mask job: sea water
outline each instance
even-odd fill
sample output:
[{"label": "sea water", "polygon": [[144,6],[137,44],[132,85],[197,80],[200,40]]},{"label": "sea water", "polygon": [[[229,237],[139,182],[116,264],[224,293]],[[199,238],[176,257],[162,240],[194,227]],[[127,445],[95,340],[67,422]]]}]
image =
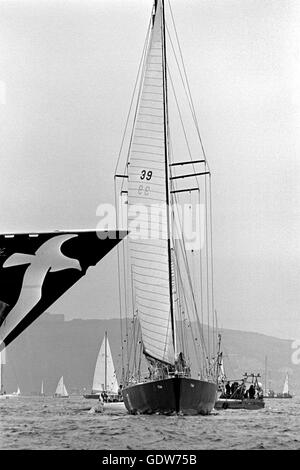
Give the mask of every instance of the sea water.
[{"label": "sea water", "polygon": [[45,397],[19,397],[0,400],[0,449],[54,449],[137,450],[174,450],[229,449],[300,449],[300,398],[284,399],[266,399],[265,408],[260,410],[222,410],[207,416],[190,416],[130,415],[119,406],[104,409],[104,413],[94,413],[94,407],[98,405],[96,400],[87,400],[82,397],[59,398]]}]

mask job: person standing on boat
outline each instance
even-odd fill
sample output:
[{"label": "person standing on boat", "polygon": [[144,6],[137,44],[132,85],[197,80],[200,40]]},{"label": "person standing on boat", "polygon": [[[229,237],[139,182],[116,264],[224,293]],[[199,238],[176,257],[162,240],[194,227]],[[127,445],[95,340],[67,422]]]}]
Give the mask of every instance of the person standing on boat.
[{"label": "person standing on boat", "polygon": [[228,381],[225,387],[226,393],[226,398],[230,398],[231,394],[231,391],[230,382]]},{"label": "person standing on boat", "polygon": [[250,399],[254,399],[255,397],[255,389],[252,383],[249,388],[248,393]]},{"label": "person standing on boat", "polygon": [[118,390],[118,400],[121,401],[122,397],[122,389],[123,387],[121,383]]},{"label": "person standing on boat", "polygon": [[232,397],[235,397],[235,394],[238,388],[239,387],[238,382],[233,382],[233,384],[231,386],[231,393]]}]

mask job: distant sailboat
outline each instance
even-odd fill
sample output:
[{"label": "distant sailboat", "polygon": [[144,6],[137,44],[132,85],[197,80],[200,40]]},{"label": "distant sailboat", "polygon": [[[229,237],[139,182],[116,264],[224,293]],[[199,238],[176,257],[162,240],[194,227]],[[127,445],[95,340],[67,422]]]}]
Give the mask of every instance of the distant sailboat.
[{"label": "distant sailboat", "polygon": [[288,373],[287,371],[284,384],[282,393],[278,393],[277,396],[277,398],[292,398],[292,394],[289,391],[289,378]]},{"label": "distant sailboat", "polygon": [[64,384],[63,377],[62,375],[58,383],[54,397],[61,398],[68,398],[69,396],[66,388]]},{"label": "distant sailboat", "polygon": [[42,380],[41,389],[40,396],[45,396],[44,391],[44,384]]},{"label": "distant sailboat", "polygon": [[2,354],[0,351],[0,398],[6,398],[4,391],[3,382],[3,369],[2,358]]},{"label": "distant sailboat", "polygon": [[96,363],[93,380],[92,391],[90,394],[85,394],[84,397],[87,398],[98,399],[101,393],[107,394],[107,401],[119,401],[119,397],[118,392],[119,388],[114,365],[111,352],[107,335],[106,331],[104,338],[100,348]]},{"label": "distant sailboat", "polygon": [[16,392],[13,392],[13,395],[16,396],[20,396],[21,394],[20,388],[18,387]]},{"label": "distant sailboat", "polygon": [[3,359],[1,351],[0,353],[0,399],[5,398],[10,398],[17,397],[21,395],[20,389],[18,386],[17,392],[14,392],[8,395],[4,389],[3,374]]},{"label": "distant sailboat", "polygon": [[[282,392],[276,393],[269,387],[268,391],[266,385],[265,388],[265,397],[268,398],[275,398],[279,399],[284,398],[291,398],[293,397],[291,393],[289,391],[289,380],[288,371],[286,374]],[[267,382],[267,359],[266,357],[265,366],[265,370],[266,380]]]}]

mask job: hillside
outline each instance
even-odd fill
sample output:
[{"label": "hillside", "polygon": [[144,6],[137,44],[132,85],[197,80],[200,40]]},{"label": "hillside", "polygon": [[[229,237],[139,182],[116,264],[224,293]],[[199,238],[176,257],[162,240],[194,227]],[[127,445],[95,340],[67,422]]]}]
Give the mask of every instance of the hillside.
[{"label": "hillside", "polygon": [[[8,347],[4,369],[4,376],[5,388],[7,392],[15,391],[18,385],[23,394],[38,393],[43,379],[45,394],[53,394],[60,375],[64,375],[64,380],[70,393],[82,393],[84,387],[90,390],[96,358],[104,335],[104,330],[108,331],[109,339],[116,368],[120,371],[121,362],[120,347],[120,319],[104,320],[78,320],[64,321],[63,315],[53,315],[46,313],[39,319]],[[295,394],[300,388],[300,382],[299,365],[292,364],[291,357],[293,352],[290,341],[251,332],[223,329],[222,334],[222,348],[224,352],[224,362],[227,375],[231,378],[240,378],[244,372],[261,374],[264,384],[265,357],[268,357],[268,386],[270,381],[273,389],[281,391],[286,370],[290,375],[290,388]]]}]

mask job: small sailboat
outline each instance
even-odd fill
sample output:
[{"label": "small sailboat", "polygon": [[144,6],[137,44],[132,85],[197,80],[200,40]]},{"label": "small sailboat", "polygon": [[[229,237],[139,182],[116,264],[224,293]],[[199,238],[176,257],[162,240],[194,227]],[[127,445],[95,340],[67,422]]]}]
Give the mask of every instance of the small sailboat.
[{"label": "small sailboat", "polygon": [[280,399],[281,398],[291,398],[294,396],[290,393],[289,388],[289,376],[287,371],[286,374],[282,392],[280,393],[275,393],[275,392],[271,387],[271,380],[269,384],[270,385],[268,389],[267,388],[266,383],[267,385],[267,356],[265,359],[265,398],[271,399],[276,398]]},{"label": "small sailboat", "polygon": [[19,396],[21,395],[20,388],[18,387],[16,392],[10,393],[11,394],[6,393],[4,386],[4,380],[3,382],[4,373],[3,375],[4,370],[3,363],[3,351],[1,352],[0,350],[0,399],[6,398],[5,399],[18,397]]},{"label": "small sailboat", "polygon": [[102,394],[106,401],[112,402],[122,400],[122,396],[117,392],[119,392],[119,388],[114,365],[108,338],[107,332],[105,332],[104,338],[101,345],[98,355],[95,368],[93,380],[92,390],[90,394],[84,394],[84,397],[90,399],[99,399],[100,395]]},{"label": "small sailboat", "polygon": [[64,376],[62,376],[59,381],[55,392],[54,397],[59,398],[68,398],[69,396],[66,388],[64,384],[63,377]]},{"label": "small sailboat", "polygon": [[3,371],[2,354],[0,350],[0,399],[2,398],[6,398],[6,394],[4,390],[3,379]]},{"label": "small sailboat", "polygon": [[289,376],[287,371],[285,378],[283,389],[282,393],[278,393],[276,396],[276,398],[291,398],[293,397],[289,390]]},{"label": "small sailboat", "polygon": [[[210,171],[203,147],[187,82],[184,67],[179,56],[168,37],[173,31],[177,52],[181,51],[177,36],[169,3],[168,18],[170,22],[167,29],[164,0],[155,0],[153,4],[137,90],[134,110],[131,115],[129,138],[125,140],[124,160],[121,164],[122,148],[115,175],[116,198],[126,198],[117,222],[124,223],[123,216],[125,212],[129,239],[119,248],[123,251],[119,265],[120,304],[128,326],[125,339],[121,331],[122,353],[123,357],[122,392],[126,409],[133,414],[209,414],[214,407],[217,389],[217,370],[214,331],[214,320],[215,310],[213,305],[211,227]],[[202,218],[194,239],[203,237],[193,245],[187,233],[187,220],[193,209]],[[178,106],[179,102],[175,89],[174,74],[181,90],[191,126],[187,132]],[[132,312],[132,320],[127,320],[128,311]],[[188,141],[191,132],[195,138]],[[173,65],[175,74],[170,73]],[[171,55],[167,57],[167,48]]]},{"label": "small sailboat", "polygon": [[42,380],[41,387],[40,396],[45,396],[44,389],[44,383]]},{"label": "small sailboat", "polygon": [[13,395],[16,396],[20,396],[21,394],[20,388],[18,387],[16,392],[13,392]]}]

